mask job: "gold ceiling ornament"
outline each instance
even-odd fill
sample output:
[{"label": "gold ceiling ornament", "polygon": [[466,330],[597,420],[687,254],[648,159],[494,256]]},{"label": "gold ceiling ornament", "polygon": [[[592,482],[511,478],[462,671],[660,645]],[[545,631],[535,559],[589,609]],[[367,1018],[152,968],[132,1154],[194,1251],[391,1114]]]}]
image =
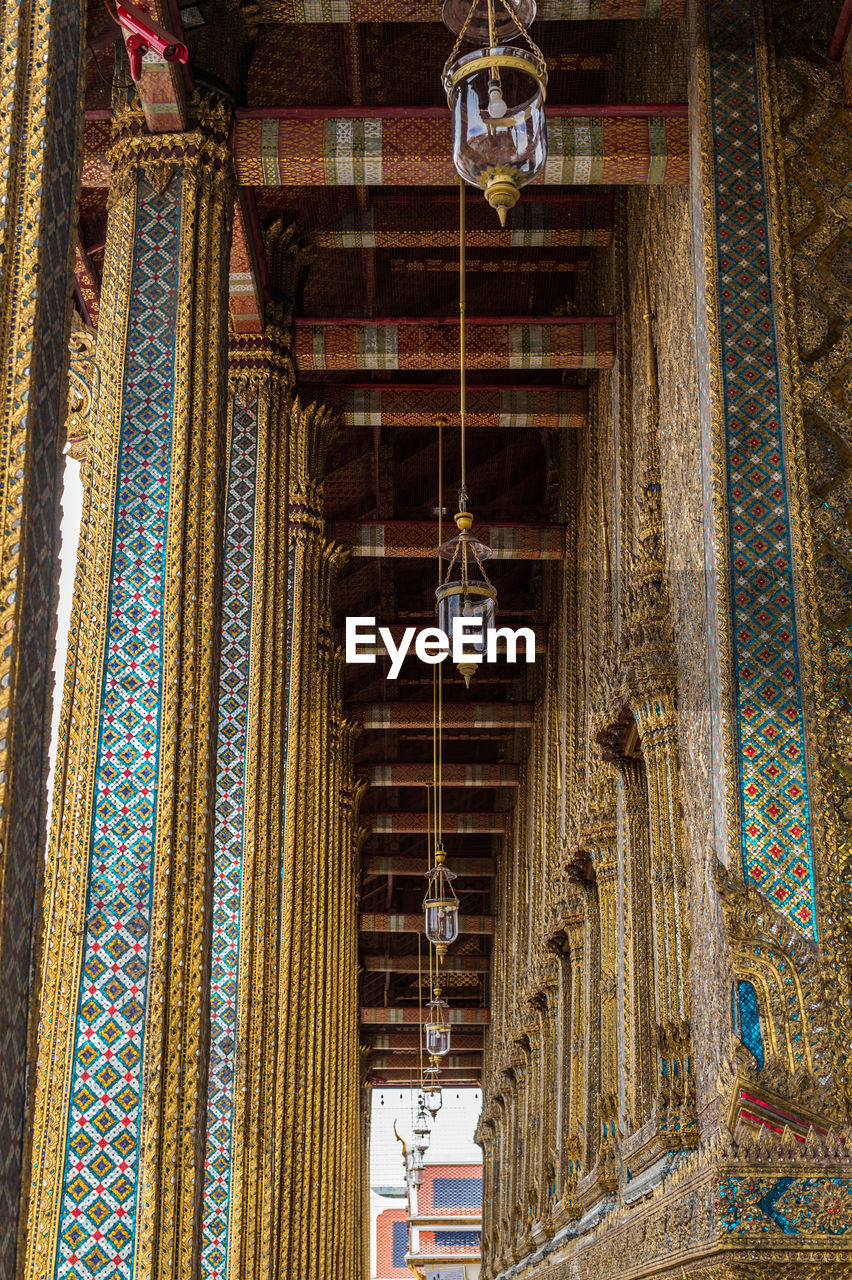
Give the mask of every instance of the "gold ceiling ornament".
[{"label": "gold ceiling ornament", "polygon": [[[508,211],[517,203],[521,189],[540,173],[547,159],[547,139],[544,107],[548,74],[544,57],[526,30],[536,15],[534,0],[445,0],[443,15],[446,25],[458,34],[455,45],[443,71],[442,80],[452,115],[454,164],[463,181],[482,188],[504,227]],[[460,54],[464,41],[481,45],[475,51]]]},{"label": "gold ceiling ornament", "polygon": [[484,561],[490,557],[491,549],[472,534],[474,516],[468,509],[468,493],[466,485],[466,323],[465,192],[464,184],[460,185],[460,273],[459,296],[460,341],[460,473],[459,508],[454,518],[458,529],[457,536],[438,546],[438,556],[449,561],[445,577],[436,590],[437,609],[440,625],[448,636],[453,636],[457,625],[464,628],[465,620],[478,621],[480,628],[465,640],[465,649],[473,656],[456,664],[468,687],[472,676],[485,655],[488,631],[493,629],[497,603],[497,593],[484,568]]}]

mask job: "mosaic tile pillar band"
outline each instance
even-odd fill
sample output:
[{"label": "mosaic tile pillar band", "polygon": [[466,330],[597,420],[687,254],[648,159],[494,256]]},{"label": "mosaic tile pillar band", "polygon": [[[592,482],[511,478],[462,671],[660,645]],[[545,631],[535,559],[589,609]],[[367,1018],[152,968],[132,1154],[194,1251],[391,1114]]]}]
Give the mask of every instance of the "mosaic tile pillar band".
[{"label": "mosaic tile pillar band", "polygon": [[286,356],[267,340],[263,344],[237,340],[231,347],[228,458],[219,693],[210,1014],[211,1027],[202,1237],[201,1274],[207,1280],[242,1276],[245,1256],[255,1258],[258,1276],[270,1273],[276,1143],[272,1125],[275,1018],[283,769],[283,714],[287,594],[287,431],[291,378]]},{"label": "mosaic tile pillar band", "polygon": [[805,688],[808,682],[808,602],[801,597],[802,570],[795,453],[791,422],[791,368],[785,328],[785,290],[778,243],[779,208],[765,44],[759,8],[750,0],[712,0],[697,9],[706,28],[706,49],[699,61],[693,116],[693,202],[711,689],[715,836],[720,856],[742,867],[743,873],[796,927],[812,937],[818,933],[812,830],[812,789],[807,760]]},{"label": "mosaic tile pillar band", "polygon": [[4,640],[0,655],[0,1082],[0,1277],[15,1275],[23,1160],[23,1140],[34,922],[38,909],[46,816],[45,794],[46,742],[44,727],[50,719],[53,579],[55,574],[57,473],[68,364],[67,347],[70,319],[67,274],[70,245],[75,226],[82,132],[78,95],[86,7],[77,0],[57,6],[12,0],[3,10],[5,37],[0,53],[4,154],[0,175],[0,196],[5,213],[0,231],[0,340],[4,354],[0,444],[0,603]]},{"label": "mosaic tile pillar band", "polygon": [[327,409],[315,403],[304,408],[297,399],[291,415],[289,480],[291,569],[292,575],[283,852],[276,1116],[275,1127],[288,1158],[279,1161],[278,1274],[338,1280],[343,1259],[354,1258],[354,1188],[358,1173],[352,1130],[352,1106],[357,1104],[358,1074],[346,1066],[357,1043],[357,1016],[352,986],[357,928],[352,858],[344,871],[341,861],[349,844],[342,838],[339,815],[343,744],[339,705],[339,673],[331,625],[333,585],[347,553],[326,539],[322,514],[322,478],[326,445],[335,421]]},{"label": "mosaic tile pillar band", "polygon": [[117,111],[113,199],[108,228],[98,358],[103,376],[98,421],[86,464],[89,499],[81,537],[57,771],[57,798],[47,872],[46,934],[34,1124],[33,1187],[26,1275],[33,1280],[109,1280],[116,1276],[191,1278],[197,1271],[208,1025],[207,958],[209,951],[221,548],[224,490],[226,285],[233,196],[227,169],[227,112],[214,99],[194,99],[195,126],[182,145],[144,135],[132,110]]}]

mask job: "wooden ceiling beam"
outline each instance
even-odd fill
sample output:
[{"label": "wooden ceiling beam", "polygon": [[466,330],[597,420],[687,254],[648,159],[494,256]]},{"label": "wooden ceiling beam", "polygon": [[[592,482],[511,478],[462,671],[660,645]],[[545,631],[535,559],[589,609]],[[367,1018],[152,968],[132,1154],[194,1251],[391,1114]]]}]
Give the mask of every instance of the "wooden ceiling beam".
[{"label": "wooden ceiling beam", "polygon": [[[359,823],[375,835],[427,834],[434,829],[434,817],[426,812],[407,812],[377,813],[360,811]],[[506,816],[501,813],[442,813],[442,828],[445,835],[503,834],[506,828]]]},{"label": "wooden ceiling beam", "polygon": [[[420,1049],[420,1037],[418,1032],[392,1030],[384,1032],[365,1032],[366,1044],[374,1051],[379,1050]],[[453,1046],[456,1051],[464,1050],[481,1052],[483,1048],[483,1032],[475,1030],[453,1035]]]},{"label": "wooden ceiling beam", "polygon": [[[299,384],[303,402],[321,401],[337,411],[346,427],[459,427],[459,392],[456,386],[441,384],[397,384],[382,386],[366,383],[338,384]],[[588,390],[582,387],[473,385],[467,388],[467,426],[471,428],[578,429],[585,427],[588,417]]]},{"label": "wooden ceiling beam", "polygon": [[[320,0],[319,4],[306,5],[305,0],[263,0],[261,10],[264,21],[296,24],[309,22],[330,24],[379,22],[398,23],[437,23],[441,18],[441,9],[431,0],[334,0]],[[576,0],[538,0],[537,21],[563,21],[575,19],[589,20],[683,18],[686,12],[686,0],[597,0],[592,14],[587,4],[578,4]]]},{"label": "wooden ceiling beam", "polygon": [[[370,1066],[373,1071],[391,1072],[420,1071],[420,1056],[415,1053],[405,1054],[380,1053],[371,1055]],[[482,1065],[480,1054],[450,1054],[444,1056],[442,1063],[442,1071],[462,1070],[479,1070]],[[424,1058],[424,1065],[428,1065],[428,1060]]]},{"label": "wooden ceiling beam", "polygon": [[[396,317],[377,320],[343,317],[321,318],[295,318],[292,351],[300,376],[326,371],[368,370],[455,371],[458,366],[458,317],[436,318]],[[615,352],[615,319],[611,316],[587,317],[473,317],[467,319],[467,368],[491,370],[612,368]]]},{"label": "wooden ceiling beam", "polygon": [[[536,199],[523,198],[509,214],[506,228],[502,228],[484,202],[470,202],[465,242],[470,249],[567,248],[610,247],[613,239],[613,203],[611,195],[579,193],[550,188],[536,190]],[[414,219],[395,197],[378,192],[367,212],[357,210],[311,233],[311,244],[318,249],[376,248],[389,249],[457,248],[458,236],[457,195],[447,200],[439,188],[431,199],[429,219]]]},{"label": "wooden ceiling beam", "polygon": [[[429,1016],[429,1010],[424,1007],[410,1006],[406,1007],[362,1006],[359,1010],[359,1021],[362,1026],[373,1026],[414,1025],[425,1024]],[[449,1008],[448,1019],[450,1026],[489,1026],[491,1019],[490,1010],[477,1006],[463,1006],[457,1005]]]},{"label": "wooden ceiling beam", "polygon": [[265,268],[262,261],[262,244],[251,192],[238,189],[234,207],[234,217],[229,266],[229,309],[234,332],[238,334],[261,334],[263,329],[266,296],[265,283]]},{"label": "wooden ceiling beam", "polygon": [[[362,913],[359,918],[359,930],[361,934],[394,933],[406,933],[415,934],[422,933],[424,926],[424,917],[421,913]],[[458,934],[493,935],[495,926],[495,917],[491,915],[465,915],[458,918]]]},{"label": "wooden ceiling beam", "polygon": [[[417,954],[388,956],[368,955],[362,956],[362,962],[366,972],[420,973],[422,965],[418,964]],[[470,956],[464,955],[446,955],[442,966],[443,970],[450,973],[488,973],[490,966],[490,957],[483,955]]]},{"label": "wooden ceiling beam", "polygon": [[[443,709],[443,728],[448,729],[456,728],[485,729],[531,726],[533,708],[530,702],[465,702],[447,704]],[[346,713],[366,730],[379,730],[431,728],[433,719],[433,702],[396,702],[357,704],[349,703]]]},{"label": "wooden ceiling beam", "polygon": [[[518,768],[515,764],[493,763],[470,764],[456,763],[444,763],[442,769],[442,786],[447,787],[516,787],[518,783]],[[375,765],[366,769],[368,783],[374,787],[418,787],[431,786],[433,782],[433,767],[431,761],[409,763],[394,763]]]},{"label": "wooden ceiling beam", "polygon": [[[332,526],[332,538],[351,551],[354,558],[401,558],[434,559],[438,543],[438,527],[437,522],[371,521],[366,523],[338,522]],[[562,560],[566,553],[566,526],[562,524],[537,525],[529,524],[488,524],[476,523],[472,531],[474,536],[491,548],[491,558],[498,560]]]},{"label": "wooden ceiling beam", "polygon": [[[238,183],[251,186],[454,186],[458,180],[452,158],[451,119],[446,107],[303,107],[295,108],[238,108],[232,135],[233,156]],[[547,158],[541,180],[546,185],[611,185],[684,184],[688,181],[689,141],[686,104],[580,106],[547,104]]]},{"label": "wooden ceiling beam", "polygon": [[[422,877],[424,873],[424,862],[422,858],[398,856],[366,855],[362,862],[364,874],[375,876],[395,875],[407,877]],[[496,875],[497,867],[495,859],[470,857],[460,858],[453,856],[450,868],[459,876],[470,877],[477,876],[492,877]],[[446,824],[444,830],[446,834]]]}]

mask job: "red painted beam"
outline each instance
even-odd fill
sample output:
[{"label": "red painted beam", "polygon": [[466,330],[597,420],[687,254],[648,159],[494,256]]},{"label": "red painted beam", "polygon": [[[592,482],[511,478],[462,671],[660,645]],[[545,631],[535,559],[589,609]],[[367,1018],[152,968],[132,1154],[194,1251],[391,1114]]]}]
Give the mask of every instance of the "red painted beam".
[{"label": "red painted beam", "polygon": [[[351,551],[353,557],[376,558],[435,558],[439,541],[437,523],[421,522],[386,521],[365,523],[339,522],[333,526],[333,538]],[[473,535],[490,547],[492,558],[496,560],[562,560],[566,553],[566,527],[562,525],[543,525],[475,524]]]},{"label": "red painted beam", "polygon": [[98,283],[88,255],[85,250],[79,234],[75,242],[75,259],[74,270],[75,280],[81,301],[86,311],[84,318],[95,331],[98,327],[100,299]]},{"label": "red painted beam", "polygon": [[249,192],[238,189],[234,212],[233,232],[229,268],[229,309],[234,332],[238,334],[259,334],[263,332],[265,300],[255,238],[246,202]]},{"label": "red painted beam", "polygon": [[[420,1038],[419,1033],[402,1031],[389,1031],[381,1033],[365,1032],[367,1043],[374,1050],[387,1049],[385,1050],[420,1048]],[[459,1050],[477,1051],[483,1048],[483,1033],[479,1031],[464,1033],[454,1034],[453,1039],[454,1049]]]},{"label": "red painted beam", "polygon": [[[422,913],[361,913],[359,920],[359,931],[363,934],[388,933],[410,933],[417,934],[423,932],[424,918]],[[460,934],[484,935],[493,935],[495,927],[495,917],[490,915],[460,916],[458,922],[458,930]]]},{"label": "red painted beam", "polygon": [[[264,15],[269,22],[294,23],[435,23],[441,20],[441,8],[431,0],[324,0],[308,5],[305,0],[266,0]],[[597,0],[592,13],[589,5],[575,0],[538,0],[537,21],[604,20],[682,18],[686,12],[686,0]]]},{"label": "red painted beam", "polygon": [[[361,370],[455,371],[458,367],[458,317],[370,319],[342,318],[315,319],[301,317],[294,322],[293,355],[302,379],[311,372]],[[467,322],[467,368],[500,371],[511,369],[567,369],[612,368],[615,354],[615,322],[612,316],[593,317],[470,317]]]},{"label": "red painted beam", "polygon": [[[529,727],[532,723],[532,704],[517,702],[483,703],[482,702],[447,703],[443,709],[443,728],[448,729],[488,729],[508,727]],[[431,702],[389,702],[366,704],[349,704],[348,712],[365,730],[430,728],[433,720],[433,706]]]},{"label": "red painted beam", "polygon": [[[361,825],[365,826],[375,835],[423,834],[430,833],[434,827],[434,819],[431,814],[402,812],[394,813],[362,813],[359,819]],[[505,830],[505,815],[498,813],[445,813],[441,814],[444,835],[487,834],[502,834]]]},{"label": "red painted beam", "polygon": [[[446,108],[392,108],[339,107],[331,108],[238,109],[233,129],[233,154],[238,182],[252,186],[455,186],[450,115]],[[687,183],[689,148],[687,109],[683,103],[602,106],[547,106],[548,158],[537,183],[554,186],[574,185]]]},{"label": "red painted beam", "polygon": [[[396,1054],[378,1053],[371,1057],[370,1065],[372,1070],[382,1072],[419,1071],[421,1066],[419,1054]],[[442,1066],[443,1071],[462,1070],[479,1070],[482,1064],[480,1055],[454,1054],[445,1055]],[[424,1059],[423,1066],[428,1066],[428,1059]]]},{"label": "red painted beam", "polygon": [[[423,877],[425,870],[423,859],[419,858],[396,856],[368,855],[363,860],[363,870],[366,875],[387,876]],[[454,855],[450,860],[450,867],[459,877],[482,876],[491,877],[497,874],[496,860],[489,858],[477,858],[473,857],[459,858]]]},{"label": "red painted beam", "polygon": [[[467,764],[443,763],[441,784],[445,787],[453,786],[466,787],[514,787],[518,785],[518,770],[515,764]],[[408,787],[433,785],[432,762],[398,763],[373,766],[367,770],[369,784],[374,787]]]},{"label": "red painted beam", "polygon": [[[430,1012],[424,1007],[379,1007],[361,1007],[359,1011],[359,1019],[362,1026],[379,1025],[418,1025],[426,1022]],[[450,1006],[448,1020],[451,1026],[463,1025],[488,1026],[491,1020],[489,1010],[476,1006]]]},{"label": "red painted beam", "polygon": [[845,0],[828,51],[828,57],[834,61],[839,61],[848,38],[852,29],[852,0]]},{"label": "red painted beam", "polygon": [[[460,427],[458,387],[441,384],[390,384],[383,386],[366,383],[302,384],[299,389],[304,402],[315,400],[325,403],[338,412],[346,426],[431,427]],[[581,387],[511,386],[491,384],[470,386],[467,390],[467,425],[472,428],[575,429],[586,427],[588,414],[588,391]]]},{"label": "red painted beam", "polygon": [[[366,972],[422,974],[424,978],[428,976],[428,964],[424,973],[422,956],[419,964],[417,954],[384,956],[370,955],[362,956],[361,961]],[[444,959],[442,966],[443,971],[454,973],[488,973],[490,966],[490,957],[483,955],[447,955]]]},{"label": "red painted beam", "polygon": [[[579,193],[566,189],[537,187],[535,193],[526,194],[509,214],[506,228],[501,227],[484,201],[470,200],[467,212],[466,242],[470,249],[497,248],[524,248],[609,247],[613,238],[613,203],[610,195]],[[311,244],[318,248],[330,249],[373,248],[437,248],[458,249],[458,197],[451,198],[442,188],[436,188],[434,196],[430,194],[430,215],[428,219],[413,217],[408,206],[403,207],[398,199],[381,190],[367,211],[355,210],[328,226],[311,232]]]}]

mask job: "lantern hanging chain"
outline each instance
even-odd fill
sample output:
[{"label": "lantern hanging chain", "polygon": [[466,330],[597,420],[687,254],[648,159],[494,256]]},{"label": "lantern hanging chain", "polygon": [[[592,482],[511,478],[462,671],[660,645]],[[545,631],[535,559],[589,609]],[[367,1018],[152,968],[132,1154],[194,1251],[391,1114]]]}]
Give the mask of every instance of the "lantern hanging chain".
[{"label": "lantern hanging chain", "polygon": [[[546,75],[546,61],[543,54],[518,17],[509,0],[500,0],[503,6],[523,39],[538,62],[541,73]],[[491,1],[489,0],[489,10]]]},{"label": "lantern hanging chain", "polygon": [[417,936],[418,948],[418,1018],[419,1040],[419,1069],[420,1085],[421,1091],[424,1087],[423,1064],[423,1053],[424,1035],[422,1009],[422,977],[421,954],[421,936],[418,930]]},{"label": "lantern hanging chain", "polygon": [[494,16],[493,0],[487,0],[489,35],[489,43],[492,48],[496,45],[495,23]]},{"label": "lantern hanging chain", "polygon": [[[464,182],[460,179],[459,232],[459,307],[460,407],[461,470],[460,510],[466,510],[467,499],[466,480],[466,244],[466,191]],[[491,9],[489,0],[489,15]]]},{"label": "lantern hanging chain", "polygon": [[[439,710],[442,698],[442,668],[440,664],[433,668],[433,775],[435,826],[434,848],[435,854],[442,837],[441,786],[441,765],[440,750],[441,728]],[[442,545],[443,537],[443,425],[439,422],[438,430],[438,546]],[[438,555],[438,584],[441,585],[440,555]]]},{"label": "lantern hanging chain", "polygon": [[448,60],[448,65],[452,64],[456,59],[461,49],[466,34],[479,3],[479,0],[472,0],[467,16],[460,30],[452,51]]},{"label": "lantern hanging chain", "polygon": [[[434,731],[433,733],[433,780],[432,785],[426,787],[427,795],[427,826],[428,870],[431,871],[433,866],[434,825],[433,820],[433,802],[434,780],[436,771],[434,741]],[[434,724],[435,690],[435,675],[433,671],[433,726]]]}]

